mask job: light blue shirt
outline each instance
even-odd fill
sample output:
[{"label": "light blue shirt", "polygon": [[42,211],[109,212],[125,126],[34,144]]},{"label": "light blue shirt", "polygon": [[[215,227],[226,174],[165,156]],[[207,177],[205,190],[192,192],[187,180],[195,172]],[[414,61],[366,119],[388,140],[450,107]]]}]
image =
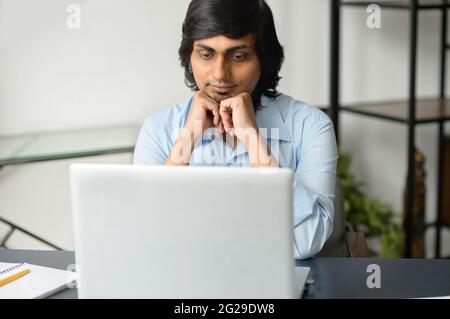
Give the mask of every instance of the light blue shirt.
[{"label": "light blue shirt", "polygon": [[[331,233],[333,226],[335,186],[337,155],[336,141],[332,122],[327,115],[318,109],[285,95],[281,95],[274,100],[264,96],[261,99],[261,105],[256,114],[257,127],[266,140],[268,146],[281,167],[290,168],[294,174],[293,190],[294,254],[297,259],[310,258],[319,252]],[[181,106],[177,105],[147,118],[141,131],[134,151],[134,165],[163,165],[170,154],[178,134],[185,124],[193,97]],[[250,166],[248,154],[243,143],[239,143],[234,150],[220,138],[214,138],[212,131],[207,131],[195,146],[190,159],[190,165],[237,166]]]}]

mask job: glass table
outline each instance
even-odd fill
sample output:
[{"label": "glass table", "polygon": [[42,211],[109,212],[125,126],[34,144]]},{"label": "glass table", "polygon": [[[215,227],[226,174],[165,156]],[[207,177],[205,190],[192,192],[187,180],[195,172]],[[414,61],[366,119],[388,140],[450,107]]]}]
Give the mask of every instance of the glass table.
[{"label": "glass table", "polygon": [[[121,126],[92,128],[64,131],[5,136],[0,136],[0,169],[6,165],[16,165],[46,161],[58,160],[101,155],[133,152],[140,128],[142,124],[131,124]],[[0,216],[0,222],[7,225],[11,228],[6,235],[0,239],[0,248],[7,248],[7,242],[15,231],[20,231],[37,240],[55,249],[63,250],[56,245]]]}]

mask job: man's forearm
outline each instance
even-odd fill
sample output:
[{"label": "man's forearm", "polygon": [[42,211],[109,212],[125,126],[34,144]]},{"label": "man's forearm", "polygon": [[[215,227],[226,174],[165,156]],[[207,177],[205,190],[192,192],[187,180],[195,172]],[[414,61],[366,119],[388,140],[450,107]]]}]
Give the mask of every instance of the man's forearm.
[{"label": "man's forearm", "polygon": [[[247,131],[246,136],[243,141],[249,155],[249,160],[252,167],[279,167],[279,164],[277,160],[272,154],[270,149],[267,145],[264,138],[259,134],[257,130],[251,131]],[[195,143],[195,137],[185,131],[179,134],[175,142],[170,155],[165,161],[164,165],[169,166],[189,166],[190,160]]]},{"label": "man's forearm", "polygon": [[252,167],[279,167],[279,164],[277,160],[272,154],[270,149],[266,143],[264,138],[261,136],[257,130],[249,132],[244,139],[244,143],[247,149],[249,156],[249,160]]},{"label": "man's forearm", "polygon": [[194,139],[192,135],[185,132],[181,132],[178,136],[175,142],[170,155],[165,161],[164,165],[169,166],[189,166],[190,160],[191,155],[194,147]]}]

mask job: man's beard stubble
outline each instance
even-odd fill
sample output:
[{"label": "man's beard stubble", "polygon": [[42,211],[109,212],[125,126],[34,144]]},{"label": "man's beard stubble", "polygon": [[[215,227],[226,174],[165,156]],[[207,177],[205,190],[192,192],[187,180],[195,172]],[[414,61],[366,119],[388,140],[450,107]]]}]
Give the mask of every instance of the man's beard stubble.
[{"label": "man's beard stubble", "polygon": [[[223,94],[217,93],[213,95],[208,94],[207,90],[204,90],[204,92],[210,99],[214,101],[220,105],[221,101],[231,98],[241,93],[234,94]],[[260,101],[261,95],[260,93],[259,98],[257,98],[258,86],[251,94],[252,100],[254,107],[255,113],[258,108]]]},{"label": "man's beard stubble", "polygon": [[207,95],[218,104],[219,104],[224,100],[229,99],[227,98],[231,98],[235,95],[227,94],[221,94],[219,93],[212,96]]}]

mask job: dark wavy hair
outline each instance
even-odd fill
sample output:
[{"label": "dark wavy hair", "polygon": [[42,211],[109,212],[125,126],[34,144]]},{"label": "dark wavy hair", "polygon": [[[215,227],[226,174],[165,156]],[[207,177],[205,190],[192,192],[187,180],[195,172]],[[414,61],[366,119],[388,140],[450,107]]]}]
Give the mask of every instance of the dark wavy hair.
[{"label": "dark wavy hair", "polygon": [[190,62],[194,41],[220,35],[235,39],[241,38],[253,33],[255,40],[255,49],[261,65],[261,75],[253,93],[252,97],[255,108],[259,106],[262,94],[273,99],[281,94],[276,90],[280,79],[279,73],[284,59],[284,51],[278,39],[271,9],[264,0],[192,0],[189,5],[182,29],[182,39],[179,54],[181,65],[185,70],[185,84],[194,91],[199,90],[193,75]]}]

